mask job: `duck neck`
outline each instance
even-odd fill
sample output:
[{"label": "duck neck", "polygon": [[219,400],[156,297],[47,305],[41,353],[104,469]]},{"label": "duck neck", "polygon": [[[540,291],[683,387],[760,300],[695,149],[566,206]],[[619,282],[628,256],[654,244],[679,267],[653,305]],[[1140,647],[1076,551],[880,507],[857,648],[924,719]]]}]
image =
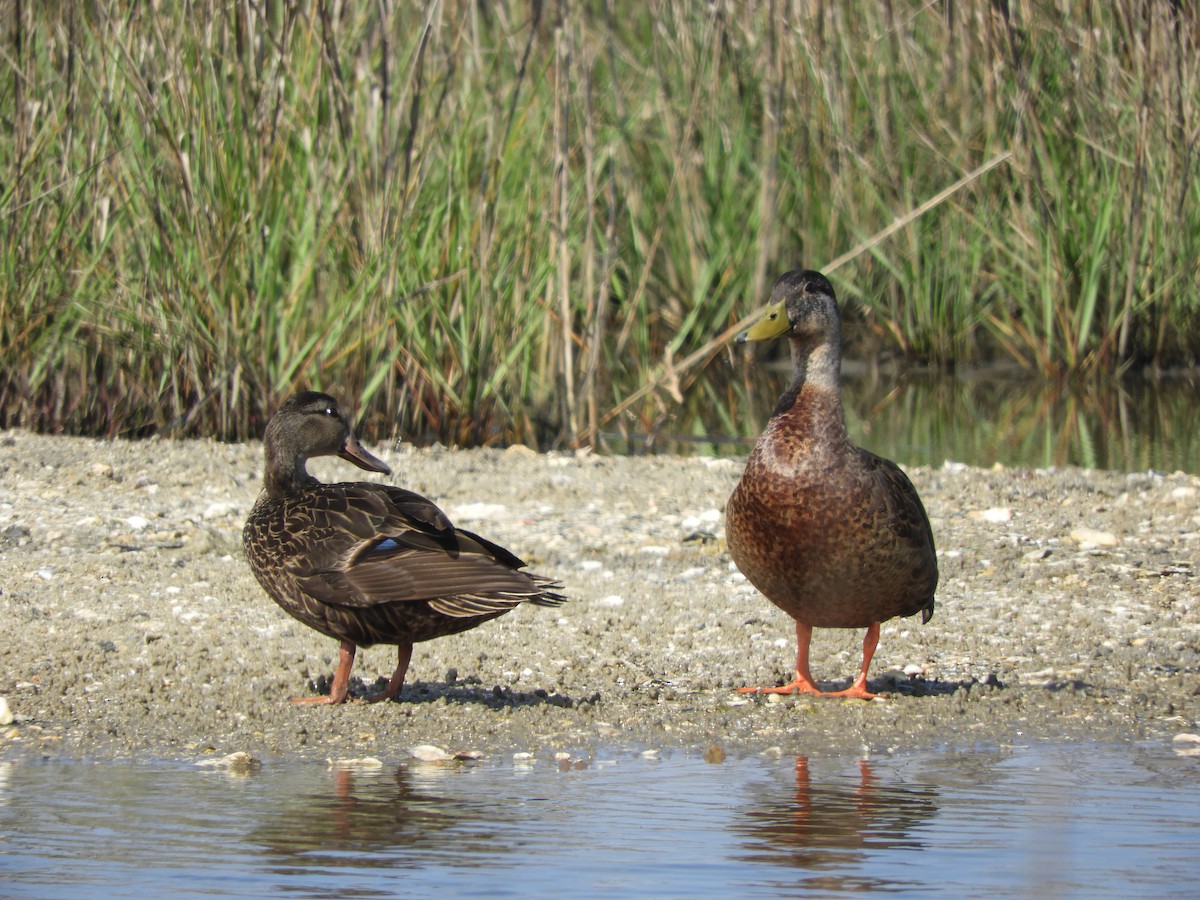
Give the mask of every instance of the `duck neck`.
[{"label": "duck neck", "polygon": [[803,397],[807,402],[816,402],[824,405],[829,402],[835,404],[841,418],[840,381],[840,348],[837,332],[831,335],[823,335],[817,338],[801,335],[792,336],[790,340],[793,367],[791,384],[780,400],[776,414],[784,413]]},{"label": "duck neck", "polygon": [[306,470],[306,459],[302,456],[282,452],[268,444],[266,467],[264,483],[267,494],[273,499],[279,499],[302,488],[317,483],[317,479],[313,478]]}]

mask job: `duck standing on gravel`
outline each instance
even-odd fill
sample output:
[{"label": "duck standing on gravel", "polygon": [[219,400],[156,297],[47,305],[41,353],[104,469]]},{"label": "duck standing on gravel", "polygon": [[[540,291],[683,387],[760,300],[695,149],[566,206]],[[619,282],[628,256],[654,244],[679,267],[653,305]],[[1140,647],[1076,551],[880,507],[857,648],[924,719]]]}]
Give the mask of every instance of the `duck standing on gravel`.
[{"label": "duck standing on gravel", "polygon": [[[739,338],[737,342],[790,338],[794,377],[750,455],[744,472],[727,505],[727,541],[734,562],[751,583],[773,603],[795,619],[798,648],[794,680],[782,687],[742,688],[741,692],[796,693],[871,699],[866,677],[883,621],[920,612],[924,623],[933,615],[938,571],[931,526],[914,486],[897,465],[853,445],[846,429],[840,391],[840,323],[833,287],[820,272],[795,269],[776,280],[765,316]],[[861,669],[849,688],[836,692],[820,691],[810,673],[808,655],[813,627],[866,628]]]},{"label": "duck standing on gravel", "polygon": [[401,690],[415,643],[469,630],[526,602],[553,607],[565,601],[556,581],[521,570],[525,563],[507,550],[454,525],[433,502],[415,493],[388,485],[360,482],[323,484],[306,472],[307,459],[334,454],[368,471],[390,474],[390,467],[364,449],[334,397],[308,390],[290,397],[269,422],[264,436],[265,464],[264,487],[243,529],[244,552],[259,583],[286,612],[321,633],[341,642],[339,661],[329,696],[294,698],[297,703],[341,703],[348,699],[349,678],[357,647],[381,643],[398,645],[398,664],[385,690],[367,700],[393,700]]}]

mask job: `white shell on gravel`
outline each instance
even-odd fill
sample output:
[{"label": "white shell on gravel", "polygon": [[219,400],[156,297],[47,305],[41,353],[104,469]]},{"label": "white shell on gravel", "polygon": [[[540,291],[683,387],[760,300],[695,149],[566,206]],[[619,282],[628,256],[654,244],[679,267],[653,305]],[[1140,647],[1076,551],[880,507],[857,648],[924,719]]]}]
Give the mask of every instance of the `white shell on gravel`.
[{"label": "white shell on gravel", "polygon": [[425,762],[438,762],[446,760],[449,756],[446,751],[438,747],[431,745],[419,745],[410,749],[410,756],[418,760]]},{"label": "white shell on gravel", "polygon": [[238,751],[220,758],[201,760],[196,763],[197,766],[224,769],[233,774],[246,774],[261,768],[261,761],[244,751]]},{"label": "white shell on gravel", "polygon": [[1086,527],[1074,528],[1070,533],[1070,537],[1082,546],[1105,547],[1118,545],[1118,539],[1111,533]]},{"label": "white shell on gravel", "polygon": [[1005,523],[1011,521],[1013,515],[1011,509],[1004,507],[995,507],[979,511],[973,511],[969,514],[971,518],[991,523],[998,524]]}]

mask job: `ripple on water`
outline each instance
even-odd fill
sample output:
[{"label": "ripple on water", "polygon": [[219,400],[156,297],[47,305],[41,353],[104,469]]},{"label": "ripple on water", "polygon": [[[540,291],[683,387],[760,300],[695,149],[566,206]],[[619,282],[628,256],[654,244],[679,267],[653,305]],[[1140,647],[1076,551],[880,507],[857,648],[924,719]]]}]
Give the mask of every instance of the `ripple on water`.
[{"label": "ripple on water", "polygon": [[309,764],[270,765],[244,778],[178,766],[24,762],[0,764],[0,873],[6,897],[265,896],[388,896],[430,893],[501,896],[602,895],[744,896],[833,895],[878,891],[949,897],[1091,895],[1187,896],[1200,874],[1200,759],[1174,754],[1169,747],[1054,746],[860,759],[765,756],[705,763],[701,754],[600,753],[584,768],[560,767],[550,758],[514,765],[510,759],[464,765],[395,764],[373,769],[327,769]]}]

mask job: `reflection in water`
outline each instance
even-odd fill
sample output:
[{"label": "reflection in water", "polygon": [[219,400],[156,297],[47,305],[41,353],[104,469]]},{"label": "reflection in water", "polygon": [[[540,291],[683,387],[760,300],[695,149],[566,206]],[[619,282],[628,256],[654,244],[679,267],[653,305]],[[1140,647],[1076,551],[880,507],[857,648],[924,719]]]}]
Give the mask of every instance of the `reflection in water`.
[{"label": "reflection in water", "polygon": [[807,875],[804,884],[811,889],[817,882],[827,889],[896,887],[895,881],[866,878],[860,866],[870,854],[885,850],[923,850],[925,845],[918,830],[932,821],[938,810],[938,790],[930,785],[910,786],[882,783],[867,760],[858,761],[859,776],[856,780],[837,774],[815,782],[806,756],[795,757],[795,790],[791,795],[768,788],[755,792],[755,803],[734,823],[734,829],[744,837],[747,850],[740,858],[754,862],[795,867],[813,872],[838,870],[839,875],[828,875],[815,882]]},{"label": "reflection in water", "polygon": [[[848,363],[844,366],[843,397],[851,436],[863,446],[907,465],[939,465],[948,460],[986,467],[998,463],[1023,467],[1076,466],[1124,471],[1175,470],[1200,473],[1200,432],[1191,426],[1200,405],[1200,386],[1194,378],[1126,378],[1120,381],[1054,382],[1036,379],[1001,369],[953,377],[914,372],[902,376]],[[682,409],[674,408],[634,429],[657,431],[655,449],[744,455],[768,418],[787,380],[787,370],[774,364],[751,365],[745,369],[714,363],[687,389]],[[613,450],[643,449],[645,438],[628,444],[614,439]]]},{"label": "reflection in water", "polygon": [[[286,862],[314,862],[313,854],[330,857],[330,863],[353,867],[379,867],[386,857],[388,866],[417,866],[423,851],[439,850],[448,828],[481,815],[460,799],[453,799],[427,790],[428,779],[418,779],[403,765],[389,775],[386,771],[334,768],[328,789],[311,790],[290,796],[284,804],[271,811],[270,818],[252,832],[248,839]],[[463,839],[460,834],[454,842],[461,849]]]},{"label": "reflection in water", "polygon": [[8,898],[123,898],[468,896],[571,897],[645,896],[716,897],[836,896],[903,891],[920,897],[1194,896],[1200,870],[1195,850],[1200,829],[1200,758],[1176,754],[1168,742],[1143,748],[1073,745],[885,756],[863,764],[839,758],[728,758],[720,763],[673,755],[651,760],[632,752],[591,756],[585,769],[561,770],[548,759],[518,767],[505,760],[460,767],[415,766],[330,771],[308,764],[269,763],[245,778],[172,765],[0,762],[0,897]]}]

